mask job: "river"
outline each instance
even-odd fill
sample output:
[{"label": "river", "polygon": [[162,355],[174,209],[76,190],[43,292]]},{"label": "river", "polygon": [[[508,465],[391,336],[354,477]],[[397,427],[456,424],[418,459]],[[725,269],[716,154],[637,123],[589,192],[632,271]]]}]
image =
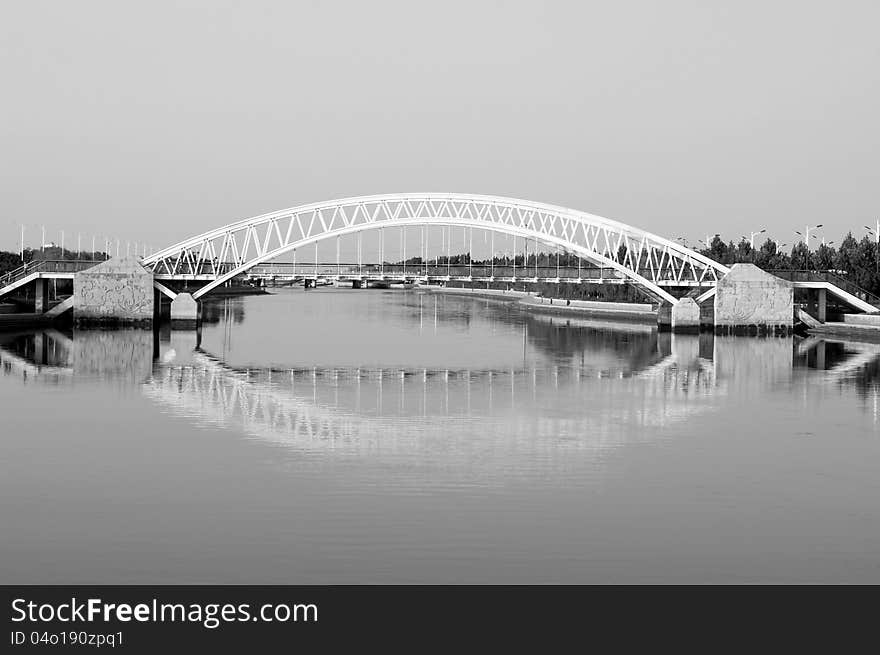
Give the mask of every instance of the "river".
[{"label": "river", "polygon": [[107,330],[0,333],[0,582],[10,583],[441,583],[880,582],[880,346],[810,339],[672,335],[641,325],[537,314],[505,302],[414,291],[302,289],[208,303],[200,331]]}]

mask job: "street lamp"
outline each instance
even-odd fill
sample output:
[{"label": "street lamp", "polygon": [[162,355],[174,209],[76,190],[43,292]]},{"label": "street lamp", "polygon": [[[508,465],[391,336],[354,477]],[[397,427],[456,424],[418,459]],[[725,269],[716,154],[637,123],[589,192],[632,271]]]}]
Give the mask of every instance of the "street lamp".
[{"label": "street lamp", "polygon": [[[805,226],[805,231],[803,234],[798,231],[794,233],[802,237],[807,248],[809,251],[809,243],[810,233],[812,230],[816,230],[824,226],[821,224],[812,227],[810,226]],[[816,235],[812,235],[814,239]]]},{"label": "street lamp", "polygon": [[[748,240],[749,240],[751,248],[754,249],[754,240],[756,235],[761,234],[766,232],[766,229],[760,229],[762,230],[750,232],[750,236]],[[743,239],[747,238],[743,236]]]},{"label": "street lamp", "polygon": [[717,234],[711,235],[707,234],[705,240],[698,240],[698,242],[703,244],[707,249],[711,248],[712,243],[716,237],[720,237],[720,234],[716,233]]},{"label": "street lamp", "polygon": [[875,274],[880,273],[880,218],[876,222],[876,229],[866,226],[864,226],[868,231],[871,234],[875,237],[876,248],[874,256],[875,260]]}]

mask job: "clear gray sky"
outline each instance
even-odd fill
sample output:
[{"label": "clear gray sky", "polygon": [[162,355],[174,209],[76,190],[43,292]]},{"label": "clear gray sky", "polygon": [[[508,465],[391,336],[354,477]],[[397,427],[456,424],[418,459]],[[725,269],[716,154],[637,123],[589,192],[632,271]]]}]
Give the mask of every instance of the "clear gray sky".
[{"label": "clear gray sky", "polygon": [[233,220],[301,203],[353,195],[406,191],[451,191],[496,194],[559,204],[622,220],[666,236],[697,238],[719,230],[729,239],[761,226],[788,243],[805,223],[825,223],[828,239],[880,218],[880,2],[588,2],[414,1],[162,2],[2,0],[0,18],[0,248],[17,249],[19,225],[27,224],[29,241],[39,243],[38,225],[45,224],[53,241],[59,232],[107,235],[162,246]]}]

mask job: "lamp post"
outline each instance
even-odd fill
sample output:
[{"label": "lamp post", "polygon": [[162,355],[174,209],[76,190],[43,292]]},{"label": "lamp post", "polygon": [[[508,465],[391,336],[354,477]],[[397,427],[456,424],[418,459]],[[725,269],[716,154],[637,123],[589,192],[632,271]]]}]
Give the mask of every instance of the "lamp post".
[{"label": "lamp post", "polygon": [[698,239],[698,243],[703,244],[707,250],[711,248],[712,243],[715,237],[719,237],[721,234],[717,234],[713,235],[706,235],[706,240]]},{"label": "lamp post", "polygon": [[810,232],[820,228],[824,226],[821,224],[819,224],[815,226],[805,226],[805,232],[803,233],[796,231],[794,233],[802,237],[805,244],[808,250],[810,246],[809,242],[809,238],[812,236],[815,238],[815,235],[811,235]]},{"label": "lamp post", "polygon": [[[755,236],[766,232],[766,229],[762,229],[758,231],[754,231],[750,232],[750,235],[748,239],[750,243],[751,248],[754,249],[754,242]],[[743,237],[744,240],[747,237]]]},{"label": "lamp post", "polygon": [[873,235],[875,239],[875,251],[874,255],[875,261],[875,274],[880,273],[880,218],[876,222],[876,226],[874,230],[871,227],[865,226],[869,233]]}]

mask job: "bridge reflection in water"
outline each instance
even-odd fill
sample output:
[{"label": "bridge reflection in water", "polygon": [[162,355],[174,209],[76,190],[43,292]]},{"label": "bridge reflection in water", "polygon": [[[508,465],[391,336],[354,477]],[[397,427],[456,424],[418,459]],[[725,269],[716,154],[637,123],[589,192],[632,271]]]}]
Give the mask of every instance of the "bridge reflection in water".
[{"label": "bridge reflection in water", "polygon": [[[551,365],[524,364],[507,368],[374,368],[328,367],[236,368],[198,346],[195,332],[157,333],[137,330],[60,332],[52,330],[0,336],[0,371],[28,382],[71,384],[81,381],[108,383],[140,391],[161,406],[206,425],[236,427],[257,438],[299,450],[323,449],[354,453],[424,449],[426,455],[458,453],[478,458],[500,443],[533,456],[556,458],[574,450],[601,452],[629,442],[656,438],[657,430],[714,410],[733,392],[739,399],[801,384],[806,404],[842,386],[855,388],[877,422],[880,381],[880,344],[859,344],[815,339],[755,338],[671,335],[628,325],[626,332],[602,330],[591,322],[534,316],[524,337],[535,347],[548,342],[559,356],[558,338],[566,339],[570,347]],[[618,358],[597,356],[619,340]],[[477,444],[470,438],[476,429],[483,437]]]}]

